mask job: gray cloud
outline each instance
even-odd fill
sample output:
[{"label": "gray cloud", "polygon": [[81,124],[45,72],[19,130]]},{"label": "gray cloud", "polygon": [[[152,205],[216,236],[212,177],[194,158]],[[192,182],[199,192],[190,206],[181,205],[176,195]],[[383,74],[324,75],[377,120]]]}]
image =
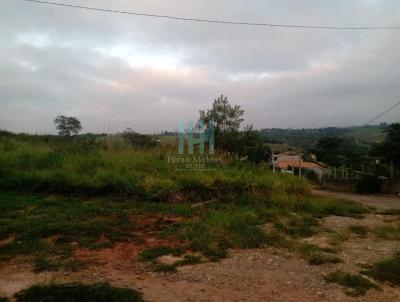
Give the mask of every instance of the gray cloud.
[{"label": "gray cloud", "polygon": [[[143,132],[175,129],[180,120],[196,119],[199,109],[208,107],[216,96],[222,93],[228,96],[232,103],[239,104],[246,110],[246,121],[258,127],[301,127],[344,126],[360,124],[398,101],[398,92],[400,67],[400,34],[392,31],[342,31],[260,28],[194,23],[101,13],[33,4],[15,0],[4,0],[0,6],[0,128],[18,131],[54,132],[53,119],[57,114],[68,114],[80,117],[85,131],[100,132],[109,130],[118,131],[128,126]],[[99,1],[87,0],[84,4],[91,6],[192,17],[297,24],[359,26],[377,25],[382,26],[397,25],[400,15],[400,4],[396,1],[252,1],[250,6],[246,1],[169,1],[167,7],[162,0],[142,1]],[[380,119],[390,122],[399,121],[400,112],[398,108]],[[79,0],[68,3],[83,4]]]}]

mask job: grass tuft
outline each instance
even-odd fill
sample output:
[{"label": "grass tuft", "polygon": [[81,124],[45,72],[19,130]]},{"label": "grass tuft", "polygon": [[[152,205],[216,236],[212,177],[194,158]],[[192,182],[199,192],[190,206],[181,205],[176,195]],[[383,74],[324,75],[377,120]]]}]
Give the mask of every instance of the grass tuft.
[{"label": "grass tuft", "polygon": [[387,240],[392,240],[396,241],[400,240],[400,223],[395,223],[397,224],[391,223],[393,224],[387,224],[376,227],[373,231],[376,236],[382,239]]},{"label": "grass tuft", "polygon": [[333,232],[328,235],[328,237],[327,242],[331,245],[335,247],[339,247],[343,242],[347,241],[350,237],[349,233],[344,231],[336,231],[338,232]]},{"label": "grass tuft", "polygon": [[378,281],[385,282],[395,286],[400,286],[400,252],[394,254],[391,258],[378,262],[377,262],[370,266],[367,270],[363,271],[363,273],[373,278]]},{"label": "grass tuft", "polygon": [[140,258],[144,261],[151,261],[157,259],[158,257],[170,254],[177,256],[181,255],[184,252],[179,248],[173,248],[166,246],[160,246],[148,249],[147,249],[141,252],[140,254]]},{"label": "grass tuft", "polygon": [[368,290],[373,289],[378,289],[379,287],[371,281],[360,275],[337,271],[332,273],[325,277],[325,281],[332,283],[336,283],[347,288],[346,292],[348,295],[355,296],[365,295]]},{"label": "grass tuft", "polygon": [[370,230],[366,227],[361,225],[352,225],[348,228],[350,232],[355,234],[361,237],[366,237],[369,231]]}]

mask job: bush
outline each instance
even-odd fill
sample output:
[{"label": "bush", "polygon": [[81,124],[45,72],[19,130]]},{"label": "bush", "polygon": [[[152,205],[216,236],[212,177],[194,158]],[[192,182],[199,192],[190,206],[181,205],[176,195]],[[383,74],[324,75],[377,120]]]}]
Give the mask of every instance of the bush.
[{"label": "bush", "polygon": [[125,131],[120,134],[123,138],[125,142],[136,148],[144,149],[148,148],[152,148],[156,146],[157,146],[157,142],[153,140],[150,136],[141,134],[136,132],[129,128],[128,127]]}]

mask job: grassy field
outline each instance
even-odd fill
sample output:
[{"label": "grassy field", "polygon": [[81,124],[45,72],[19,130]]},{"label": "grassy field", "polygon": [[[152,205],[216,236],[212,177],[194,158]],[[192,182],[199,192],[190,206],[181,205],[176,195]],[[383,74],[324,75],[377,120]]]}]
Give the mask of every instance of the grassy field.
[{"label": "grassy field", "polygon": [[[212,261],[226,256],[229,248],[255,248],[267,243],[289,246],[286,237],[295,238],[310,236],[318,223],[316,218],[328,215],[360,215],[368,210],[358,205],[333,199],[311,197],[308,182],[289,175],[273,175],[267,167],[226,161],[220,168],[213,171],[176,171],[170,168],[165,158],[171,150],[138,150],[128,146],[107,141],[70,141],[32,137],[16,137],[10,136],[0,140],[0,202],[0,240],[10,240],[0,246],[0,257],[4,259],[19,254],[30,254],[35,256],[36,270],[78,266],[82,264],[71,259],[72,251],[71,243],[90,248],[107,247],[118,241],[134,240],[135,222],[129,218],[136,214],[157,215],[174,214],[185,218],[174,230],[173,235],[179,240],[187,242],[185,248],[200,252]],[[269,222],[275,225],[274,233],[267,234],[260,226]],[[204,207],[201,202],[214,201]],[[199,207],[191,206],[200,203]]]},{"label": "grassy field", "polygon": [[[330,215],[354,217],[360,217],[371,210],[359,204],[343,200],[312,196],[308,182],[291,175],[273,174],[266,165],[256,166],[246,162],[236,162],[226,157],[217,169],[210,171],[178,171],[170,167],[166,158],[176,150],[169,147],[141,150],[107,138],[67,140],[55,138],[3,135],[0,139],[0,261],[8,261],[20,257],[31,263],[33,271],[71,271],[83,269],[87,264],[73,253],[78,249],[100,250],[112,247],[119,243],[137,244],[141,249],[137,260],[147,263],[150,269],[161,272],[174,272],[178,266],[218,260],[229,256],[230,249],[248,249],[270,246],[287,249],[298,254],[312,264],[336,263],[341,261],[336,248],[323,248],[301,240],[319,232],[319,219]],[[160,243],[146,248],[146,233],[143,229],[143,219],[151,219],[154,223],[150,231]],[[164,255],[182,256],[181,260],[169,266],[158,262],[158,258]],[[348,282],[350,277],[341,275],[334,278],[338,282]],[[358,233],[367,231],[354,228],[353,232]],[[165,217],[173,221],[165,223]]]}]

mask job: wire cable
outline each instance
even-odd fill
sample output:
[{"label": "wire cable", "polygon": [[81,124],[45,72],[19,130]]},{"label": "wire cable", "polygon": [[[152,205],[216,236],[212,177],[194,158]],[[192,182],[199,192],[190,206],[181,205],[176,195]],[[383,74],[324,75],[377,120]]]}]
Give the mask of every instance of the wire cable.
[{"label": "wire cable", "polygon": [[131,11],[127,11],[108,9],[70,4],[66,3],[37,0],[20,0],[23,1],[42,4],[80,9],[103,12],[123,14],[147,17],[159,18],[173,20],[196,22],[208,23],[249,26],[270,27],[286,28],[309,29],[334,30],[396,30],[400,29],[400,26],[381,26],[359,27],[329,26],[310,25],[288,24],[264,23],[250,22],[245,22],[225,20],[209,19],[196,18],[180,17],[167,15],[163,15],[147,13],[143,13]]},{"label": "wire cable", "polygon": [[395,104],[383,112],[377,115],[374,118],[370,119],[366,124],[365,122],[365,126],[367,126],[374,121],[380,117],[387,113],[395,108],[400,105],[400,102],[399,102]]}]

